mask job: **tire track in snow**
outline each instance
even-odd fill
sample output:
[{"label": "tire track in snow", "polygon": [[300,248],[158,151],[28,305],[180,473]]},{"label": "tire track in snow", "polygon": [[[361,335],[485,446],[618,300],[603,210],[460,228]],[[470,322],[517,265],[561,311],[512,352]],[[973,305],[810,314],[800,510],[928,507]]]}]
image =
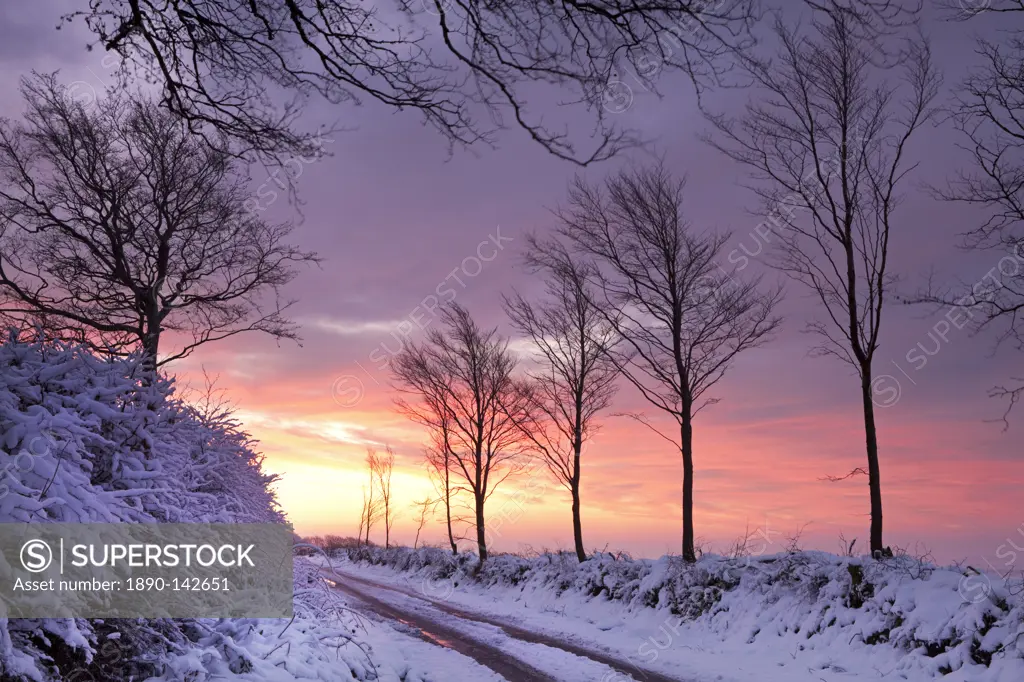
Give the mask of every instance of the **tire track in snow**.
[{"label": "tire track in snow", "polygon": [[[435,609],[463,621],[497,627],[513,640],[552,647],[608,667],[620,674],[612,678],[601,678],[595,682],[612,679],[616,682],[632,679],[642,682],[687,682],[678,678],[672,678],[625,661],[606,653],[522,628],[503,621],[455,607],[449,604],[431,599],[408,589],[378,582],[346,572],[336,571],[336,576],[341,577],[370,589],[387,591],[428,604]],[[539,677],[518,678],[529,682],[554,679],[543,674]],[[360,591],[348,585],[332,581],[340,588],[346,591]],[[394,613],[410,615],[408,611],[401,611],[392,605],[384,605]],[[463,640],[467,637],[462,633],[446,628]],[[417,617],[429,623],[437,622],[417,615]],[[480,662],[491,667],[486,662]],[[325,570],[325,575],[330,576]]]},{"label": "tire track in snow", "polygon": [[335,588],[361,601],[368,610],[386,619],[397,621],[415,630],[423,639],[439,646],[451,649],[474,660],[497,673],[510,682],[558,682],[556,679],[490,645],[477,641],[454,629],[420,615],[401,610],[355,587],[329,578]]}]

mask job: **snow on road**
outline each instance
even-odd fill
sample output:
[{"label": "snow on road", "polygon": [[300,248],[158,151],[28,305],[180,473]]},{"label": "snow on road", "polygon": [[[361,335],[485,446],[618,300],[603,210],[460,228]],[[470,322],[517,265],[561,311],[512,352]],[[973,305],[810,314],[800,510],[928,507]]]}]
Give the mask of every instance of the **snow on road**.
[{"label": "snow on road", "polygon": [[[332,581],[337,589],[356,600],[348,605],[366,613],[397,623],[428,641],[467,656],[510,682],[690,682],[646,670],[611,655],[550,636],[531,632],[506,622],[451,607],[395,585],[386,585],[346,571],[337,571]],[[457,679],[470,681],[494,679],[488,676],[480,677],[468,676],[464,670]]]},{"label": "snow on road", "polygon": [[359,632],[359,639],[371,648],[376,664],[376,673],[379,682],[452,682],[464,680],[468,682],[506,682],[506,678],[457,651],[418,638],[416,629],[396,623],[389,627],[382,622],[381,627],[371,628]]},{"label": "snow on road", "polygon": [[[546,581],[482,585],[458,569],[450,578],[434,578],[429,570],[404,572],[338,557],[336,580],[350,589],[363,590],[406,616],[443,624],[458,633],[457,638],[483,643],[538,669],[547,677],[504,676],[509,680],[527,679],[602,682],[866,682],[871,681],[926,682],[941,676],[927,667],[933,659],[917,651],[913,658],[901,647],[867,645],[857,639],[857,631],[872,632],[873,622],[851,627],[850,618],[867,618],[867,609],[836,608],[848,629],[828,627],[813,640],[792,625],[812,620],[805,612],[821,607],[798,596],[778,604],[761,594],[741,595],[758,607],[719,612],[718,619],[731,618],[730,628],[716,632],[705,620],[685,621],[658,608],[627,608],[625,604],[571,590],[556,590]],[[905,580],[899,583],[898,601],[907,611],[907,618],[921,620],[916,631],[930,638],[928,627],[940,627],[953,616],[931,613],[949,607],[965,611],[949,572],[938,572],[932,580]],[[941,677],[950,682],[1021,682],[1020,668],[1011,657],[991,669],[969,664]],[[990,635],[1004,636],[1003,630],[994,627]],[[820,599],[842,600],[829,592]],[[796,616],[778,609],[796,609]],[[459,676],[458,680],[488,679]],[[753,637],[763,629],[765,637]]]},{"label": "snow on road", "polygon": [[[359,552],[357,561],[340,552],[327,567],[326,559],[315,562],[355,599],[357,591],[391,611],[390,622],[406,620],[415,633],[445,627],[440,648],[450,646],[509,680],[553,680],[601,682],[931,682],[1023,682],[1024,674],[1024,609],[1015,583],[987,581],[978,593],[964,592],[966,575],[958,569],[919,565],[910,559],[885,563],[808,551],[736,561],[711,556],[691,571],[677,573],[669,558],[649,562],[599,557],[582,564],[550,554],[533,559],[497,557],[475,576],[474,557],[452,557],[441,550],[376,549]],[[498,670],[495,663],[511,663],[512,669]],[[459,675],[456,680],[491,679]],[[731,588],[712,589],[726,580]]]}]

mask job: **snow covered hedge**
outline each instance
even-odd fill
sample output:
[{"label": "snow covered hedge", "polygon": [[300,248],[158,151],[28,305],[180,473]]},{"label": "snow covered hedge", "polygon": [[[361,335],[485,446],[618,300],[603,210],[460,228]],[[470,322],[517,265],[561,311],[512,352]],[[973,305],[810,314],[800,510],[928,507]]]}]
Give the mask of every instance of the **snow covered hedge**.
[{"label": "snow covered hedge", "polygon": [[1024,671],[1024,599],[1020,585],[950,568],[939,568],[908,557],[880,561],[808,551],[735,559],[707,556],[690,566],[673,557],[645,560],[600,553],[580,564],[572,553],[542,555],[531,559],[510,555],[492,555],[477,574],[475,554],[467,553],[454,557],[445,549],[359,547],[342,552],[351,560],[417,573],[425,596],[444,599],[465,584],[502,588],[571,601],[605,600],[622,603],[625,613],[656,609],[677,620],[679,632],[752,646],[788,644],[794,652],[813,649],[869,656],[874,647],[887,647],[898,654],[900,669],[940,675],[962,669],[990,669],[988,679],[1024,679],[1014,674]]},{"label": "snow covered hedge", "polygon": [[260,456],[251,449],[248,437],[224,413],[203,415],[196,408],[175,397],[173,380],[161,376],[152,386],[143,386],[138,358],[106,359],[75,345],[9,342],[0,346],[0,520],[7,522],[283,522],[283,517],[268,486],[274,478],[262,472]]},{"label": "snow covered hedge", "polygon": [[[9,336],[0,346],[0,522],[212,522],[273,523],[286,521],[269,486],[276,478],[266,473],[251,440],[225,409],[202,409],[177,397],[173,380],[162,377],[151,385],[142,382],[139,358],[104,359],[77,345],[21,341]],[[189,679],[198,682],[232,673],[252,680],[332,679],[341,666],[330,643],[345,643],[352,630],[335,632],[319,610],[305,623],[301,615],[311,609],[307,576],[298,576],[296,620],[282,639],[288,621],[216,620],[135,620],[25,619],[0,620],[0,681]],[[364,680],[358,648],[351,656],[358,671],[350,677]]]}]

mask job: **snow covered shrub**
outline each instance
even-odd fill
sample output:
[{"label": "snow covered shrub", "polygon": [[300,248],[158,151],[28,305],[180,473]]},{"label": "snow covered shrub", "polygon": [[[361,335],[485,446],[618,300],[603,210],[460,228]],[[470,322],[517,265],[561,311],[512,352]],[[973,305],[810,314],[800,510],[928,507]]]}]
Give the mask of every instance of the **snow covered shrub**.
[{"label": "snow covered shrub", "polygon": [[[276,479],[262,470],[262,458],[253,448],[253,442],[226,410],[203,410],[176,397],[173,380],[163,376],[146,383],[139,357],[105,358],[75,344],[20,341],[12,335],[0,347],[0,523],[89,522],[165,522],[276,523],[285,521],[269,485]],[[187,621],[111,621],[96,624],[85,620],[24,619],[0,622],[0,678],[4,680],[51,680],[81,666],[100,666],[83,680],[104,679],[97,651],[115,634],[125,671],[130,660],[141,680],[157,652],[189,647],[189,634],[205,626]]]},{"label": "snow covered shrub", "polygon": [[225,411],[206,415],[175,396],[173,380],[162,376],[148,386],[142,380],[140,358],[102,358],[77,345],[7,341],[0,349],[0,522],[280,522],[284,519],[268,486],[275,479],[262,471],[262,458],[252,450],[249,438]]},{"label": "snow covered shrub", "polygon": [[235,678],[263,682],[302,680],[319,680],[326,682],[341,680],[370,681],[380,679],[370,648],[355,638],[363,628],[360,617],[338,604],[318,576],[319,567],[304,560],[295,563],[294,619],[223,619],[216,621],[191,621],[187,629],[189,647],[176,648],[166,655],[158,675],[151,678],[151,682],[179,682],[183,680],[202,682]]},{"label": "snow covered shrub", "polygon": [[656,560],[625,559],[599,552],[583,563],[556,553],[528,559],[511,555],[494,555],[477,574],[473,554],[454,556],[444,550],[364,547],[345,551],[350,560],[415,572],[423,578],[444,579],[457,569],[471,588],[502,588],[548,605],[548,609],[578,609],[579,602],[609,601],[620,604],[625,613],[659,610],[677,624],[672,628],[702,641],[715,638],[742,646],[789,647],[792,652],[811,650],[840,659],[849,655],[868,657],[884,646],[898,659],[897,670],[922,671],[935,675],[957,671],[990,670],[993,679],[1024,679],[1013,674],[1024,669],[1024,587],[981,575],[985,589],[965,591],[965,573],[954,568],[940,568],[913,557],[899,556],[881,561],[810,551],[796,551],[766,556],[731,558],[706,555],[693,565],[669,556]]}]

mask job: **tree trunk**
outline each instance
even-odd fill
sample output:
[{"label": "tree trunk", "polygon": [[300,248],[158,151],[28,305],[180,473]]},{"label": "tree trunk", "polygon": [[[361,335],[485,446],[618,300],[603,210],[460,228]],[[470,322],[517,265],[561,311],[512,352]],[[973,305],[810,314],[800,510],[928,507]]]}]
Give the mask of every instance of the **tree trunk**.
[{"label": "tree trunk", "polygon": [[360,531],[359,543],[364,544],[363,538],[365,534],[365,524],[367,516],[367,510],[364,503],[364,508],[363,510]]},{"label": "tree trunk", "polygon": [[366,512],[365,489],[363,491],[363,506],[361,510],[358,530],[357,545],[362,546],[363,542],[364,527],[365,523]]},{"label": "tree trunk", "polygon": [[373,519],[373,497],[372,490],[373,484],[371,478],[371,492],[368,503],[367,510],[366,532],[365,536],[367,545],[370,545],[370,536]]},{"label": "tree trunk", "polygon": [[869,365],[862,368],[862,398],[863,404],[871,509],[870,536],[870,550],[873,556],[886,555],[888,551],[883,542],[883,525],[882,502],[876,426],[875,424],[871,369]]},{"label": "tree trunk", "polygon": [[487,553],[485,529],[484,511],[485,497],[477,493],[476,498],[476,530],[478,547],[479,561],[481,567],[487,558]]},{"label": "tree trunk", "polygon": [[[158,402],[155,387],[157,380],[157,361],[161,328],[159,322],[154,322],[156,312],[151,310],[151,316],[147,324],[146,331],[143,341],[143,352],[142,369],[140,381],[145,397],[147,410],[154,413],[158,407]],[[141,445],[143,453],[148,457],[151,453],[151,444],[145,440]],[[145,418],[148,422],[150,417]]]},{"label": "tree trunk", "polygon": [[[583,436],[582,429],[584,420],[583,401],[583,386],[581,382],[575,396],[575,412],[573,450],[573,465],[571,485],[573,526],[575,548],[578,561],[582,563],[587,559],[583,543],[580,513],[581,454],[583,443]],[[580,348],[586,348],[586,335],[581,331]]]},{"label": "tree trunk", "polygon": [[157,364],[157,358],[159,343],[159,332],[147,334],[144,340],[143,348],[144,354],[143,365],[147,373],[155,373]]},{"label": "tree trunk", "polygon": [[144,354],[143,365],[145,372],[143,380],[147,385],[155,377],[157,368],[159,344],[162,329],[156,300],[152,297],[147,302],[144,323],[144,335],[142,339],[142,349]]},{"label": "tree trunk", "polygon": [[581,447],[578,440],[574,450],[574,462],[573,477],[571,483],[572,507],[572,515],[574,539],[575,548],[578,561],[582,562],[587,559],[582,537],[582,532],[580,510],[580,457]]},{"label": "tree trunk", "polygon": [[693,514],[693,475],[692,424],[690,415],[685,414],[681,427],[681,450],[683,466],[682,501],[682,522],[683,526],[682,551],[684,561],[692,563],[696,561]]},{"label": "tree trunk", "polygon": [[573,485],[572,496],[572,504],[573,526],[575,548],[578,561],[582,562],[587,559],[582,537],[582,533],[580,511],[580,499],[578,482]]},{"label": "tree trunk", "polygon": [[447,456],[445,458],[445,480],[444,489],[445,499],[446,521],[448,537],[453,555],[457,555],[458,549],[453,534],[450,501],[451,497],[450,486],[450,474],[448,466],[449,464]]}]

